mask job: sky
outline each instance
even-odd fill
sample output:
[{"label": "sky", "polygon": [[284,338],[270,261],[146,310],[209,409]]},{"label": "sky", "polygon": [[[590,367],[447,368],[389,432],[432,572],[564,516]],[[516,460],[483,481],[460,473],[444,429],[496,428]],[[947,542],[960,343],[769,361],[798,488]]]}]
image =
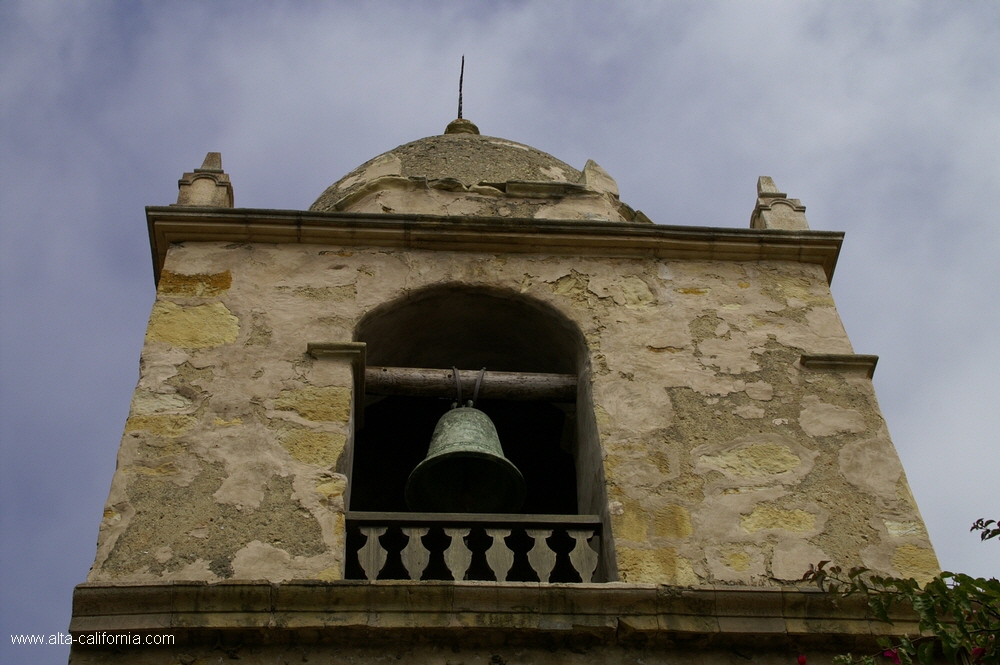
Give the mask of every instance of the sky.
[{"label": "sky", "polygon": [[68,628],[72,588],[86,578],[132,392],[154,288],[144,206],[174,203],[179,177],[219,150],[239,207],[305,209],[328,185],[378,153],[442,130],[455,117],[459,61],[466,55],[464,112],[484,133],[532,145],[580,168],[592,157],[618,181],[623,200],[661,224],[746,228],[754,205],[757,176],[772,175],[781,190],[804,203],[811,228],[847,232],[832,289],[855,352],[880,355],[874,381],[880,404],[943,568],[988,577],[1000,576],[1000,547],[968,531],[977,517],[1000,518],[1000,405],[997,398],[1000,312],[991,290],[1000,276],[1000,4],[993,2],[546,2],[39,2],[0,1],[0,648],[3,663],[66,663],[66,647],[11,647],[7,633],[55,633]]}]

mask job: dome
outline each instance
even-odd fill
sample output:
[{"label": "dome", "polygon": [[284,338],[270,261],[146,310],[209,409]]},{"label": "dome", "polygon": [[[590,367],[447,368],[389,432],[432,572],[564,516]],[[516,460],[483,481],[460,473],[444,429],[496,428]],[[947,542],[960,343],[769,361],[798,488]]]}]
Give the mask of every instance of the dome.
[{"label": "dome", "polygon": [[456,120],[449,125],[445,134],[423,138],[400,146],[378,156],[355,169],[325,190],[309,209],[320,212],[351,212],[584,219],[615,221],[634,221],[635,213],[619,201],[617,185],[607,173],[591,160],[581,171],[543,151],[506,139],[481,135],[475,125],[466,120]]}]

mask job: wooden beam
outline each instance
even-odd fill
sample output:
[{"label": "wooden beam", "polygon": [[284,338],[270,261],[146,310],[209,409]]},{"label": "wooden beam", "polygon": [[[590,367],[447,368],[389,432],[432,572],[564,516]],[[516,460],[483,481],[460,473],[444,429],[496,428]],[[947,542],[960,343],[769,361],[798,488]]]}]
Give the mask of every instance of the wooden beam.
[{"label": "wooden beam", "polygon": [[[500,372],[486,370],[478,396],[483,399],[528,400],[563,402],[573,402],[576,398],[577,376],[568,374]],[[457,397],[456,384],[452,369],[392,367],[376,367],[370,366],[365,368],[365,393],[372,395],[391,395],[445,397]],[[479,370],[459,370],[463,400],[471,400],[479,374]]]}]

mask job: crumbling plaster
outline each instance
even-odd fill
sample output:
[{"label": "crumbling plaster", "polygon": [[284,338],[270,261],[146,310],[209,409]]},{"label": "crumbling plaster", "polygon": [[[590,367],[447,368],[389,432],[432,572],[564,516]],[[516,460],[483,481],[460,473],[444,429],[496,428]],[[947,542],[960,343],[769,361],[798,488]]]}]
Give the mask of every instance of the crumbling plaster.
[{"label": "crumbling plaster", "polygon": [[545,302],[577,324],[589,347],[592,406],[600,443],[619,579],[632,583],[779,585],[792,581],[821,559],[928,579],[938,567],[867,377],[860,373],[807,371],[797,363],[801,353],[853,353],[820,266],[793,262],[725,262],[583,257],[572,259],[527,255],[203,242],[172,245],[167,253],[142,355],[140,379],[122,442],[90,581],[265,579],[339,579],[343,572],[344,507],[352,426],[352,375],[349,361],[316,360],[305,353],[307,342],[349,342],[360,319],[375,307],[427,286],[451,283],[486,287]]}]

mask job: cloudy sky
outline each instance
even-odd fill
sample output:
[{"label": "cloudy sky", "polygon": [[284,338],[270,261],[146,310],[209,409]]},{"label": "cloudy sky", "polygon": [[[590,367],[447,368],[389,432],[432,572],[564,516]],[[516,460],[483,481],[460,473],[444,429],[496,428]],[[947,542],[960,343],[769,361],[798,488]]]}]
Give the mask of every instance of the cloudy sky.
[{"label": "cloudy sky", "polygon": [[994,291],[1000,280],[1000,4],[993,2],[541,2],[329,3],[283,2],[4,2],[0,3],[0,511],[0,660],[6,663],[66,662],[65,648],[11,648],[8,632],[54,633],[68,626],[72,586],[86,578],[138,367],[138,356],[155,291],[143,207],[176,201],[176,180],[212,151],[221,151],[240,207],[305,209],[328,185],[370,157],[416,138],[439,133],[455,115],[458,62],[466,54],[465,114],[486,133],[533,145],[579,167],[592,157],[617,179],[624,200],[662,224],[747,227],[759,174],[772,175],[781,189],[805,203],[812,228],[847,232],[832,288],[856,352],[880,355],[875,381],[882,408],[944,568],[985,576],[1000,575],[1000,546],[980,543],[968,526],[978,517],[1000,518],[999,306]]}]

